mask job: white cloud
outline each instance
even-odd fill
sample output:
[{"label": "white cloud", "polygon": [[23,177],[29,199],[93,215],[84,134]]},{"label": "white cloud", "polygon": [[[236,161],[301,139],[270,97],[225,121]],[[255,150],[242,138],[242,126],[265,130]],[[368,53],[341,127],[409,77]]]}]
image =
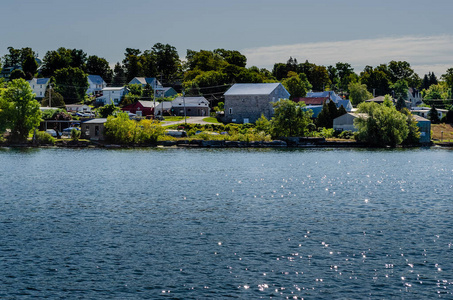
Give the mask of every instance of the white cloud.
[{"label": "white cloud", "polygon": [[420,37],[414,36],[396,37],[330,42],[323,42],[302,44],[282,45],[245,49],[241,51],[247,58],[248,66],[256,66],[271,69],[276,62],[286,62],[290,56],[297,59],[300,62],[308,61],[320,65],[333,65],[337,62],[341,62],[350,63],[356,72],[360,73],[366,65],[376,66],[383,63],[387,63],[392,60],[409,62],[414,70],[421,76],[429,72],[433,72],[438,76],[445,73],[446,70],[453,67],[453,35],[437,35],[439,36]]}]

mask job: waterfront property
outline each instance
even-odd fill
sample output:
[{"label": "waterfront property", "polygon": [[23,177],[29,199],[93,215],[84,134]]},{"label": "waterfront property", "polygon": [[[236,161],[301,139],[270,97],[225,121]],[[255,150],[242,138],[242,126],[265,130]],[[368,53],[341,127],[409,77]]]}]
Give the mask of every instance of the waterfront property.
[{"label": "waterfront property", "polygon": [[274,109],[272,103],[276,102],[280,99],[288,99],[290,96],[289,92],[285,89],[281,83],[239,83],[234,85],[224,94],[225,98],[224,112],[225,110],[224,119],[226,122],[239,123],[255,123],[263,114],[267,119],[271,119],[274,114]]},{"label": "waterfront property", "polygon": [[98,119],[94,119],[87,121],[86,121],[81,124],[82,130],[82,138],[84,138],[97,141],[101,141],[105,140],[104,134],[105,124],[108,120],[105,118],[96,118]]},{"label": "waterfront property", "polygon": [[333,120],[333,129],[340,132],[345,131],[350,131],[355,132],[358,130],[354,125],[354,120],[359,117],[363,117],[366,118],[367,116],[366,114],[358,113],[350,113],[350,112],[338,117]]},{"label": "waterfront property", "polygon": [[427,144],[431,142],[431,121],[418,115],[413,115],[414,118],[417,122],[417,126],[419,127],[420,133],[420,137],[419,141],[423,144]]}]

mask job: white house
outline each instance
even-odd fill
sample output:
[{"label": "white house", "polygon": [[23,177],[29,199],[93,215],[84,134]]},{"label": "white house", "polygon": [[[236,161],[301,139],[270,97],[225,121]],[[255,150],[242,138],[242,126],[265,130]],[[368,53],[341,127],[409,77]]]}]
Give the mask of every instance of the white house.
[{"label": "white house", "polygon": [[107,85],[105,81],[103,80],[101,76],[97,75],[88,75],[88,80],[89,86],[86,92],[87,95],[95,95],[99,96],[103,88],[105,88]]},{"label": "white house", "polygon": [[[428,118],[428,114],[431,109],[430,107],[414,107],[410,110],[413,115],[417,115],[424,118]],[[436,111],[437,109],[439,119],[442,119],[448,112],[448,110],[446,109],[442,109],[436,108]]]},{"label": "white house", "polygon": [[111,104],[118,105],[124,97],[124,96],[128,94],[129,90],[125,87],[106,87],[102,89],[102,96],[98,97],[95,101],[102,104],[102,105]]},{"label": "white house", "polygon": [[43,98],[45,95],[46,90],[50,83],[50,78],[34,78],[28,81],[28,82],[33,91],[36,95],[36,98]]},{"label": "white house", "polygon": [[206,98],[202,97],[178,97],[171,101],[173,114],[180,116],[210,116],[210,111],[209,102]]}]

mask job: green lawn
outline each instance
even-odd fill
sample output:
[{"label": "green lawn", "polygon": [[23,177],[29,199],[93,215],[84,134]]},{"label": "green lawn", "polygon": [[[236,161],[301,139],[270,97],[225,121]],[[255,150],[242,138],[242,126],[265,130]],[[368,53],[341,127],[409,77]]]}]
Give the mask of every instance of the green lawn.
[{"label": "green lawn", "polygon": [[[165,116],[164,119],[164,121],[180,121],[184,119],[184,117],[182,116]],[[187,120],[190,117],[186,117]]]},{"label": "green lawn", "polygon": [[208,118],[204,118],[203,121],[213,123],[220,123],[216,118],[212,117],[206,117]]}]

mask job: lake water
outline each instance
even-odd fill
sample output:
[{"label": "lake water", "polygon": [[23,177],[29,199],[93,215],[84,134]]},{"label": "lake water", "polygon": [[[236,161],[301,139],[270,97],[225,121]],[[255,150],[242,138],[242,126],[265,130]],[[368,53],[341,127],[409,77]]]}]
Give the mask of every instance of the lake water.
[{"label": "lake water", "polygon": [[310,150],[241,149],[237,150],[182,149],[86,150],[62,149],[0,149],[0,299],[53,298],[76,299],[219,299],[223,298],[266,299],[317,299],[321,298],[378,299],[398,298],[409,299],[453,298],[453,151],[441,149],[378,150],[336,149]]}]

